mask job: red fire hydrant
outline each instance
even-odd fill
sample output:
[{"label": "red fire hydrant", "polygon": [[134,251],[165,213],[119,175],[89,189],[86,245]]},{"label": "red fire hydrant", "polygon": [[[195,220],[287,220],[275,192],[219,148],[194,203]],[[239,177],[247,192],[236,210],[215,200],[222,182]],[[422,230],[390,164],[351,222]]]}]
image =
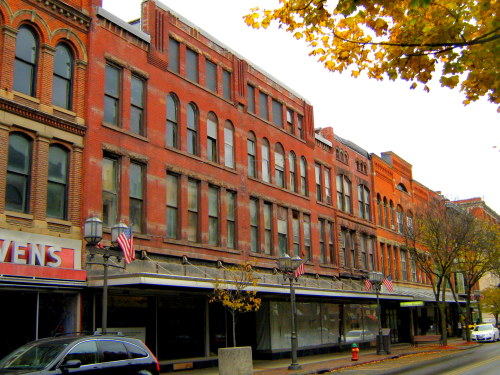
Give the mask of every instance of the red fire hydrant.
[{"label": "red fire hydrant", "polygon": [[354,361],[358,361],[358,357],[359,349],[356,343],[353,343],[352,346],[352,356],[351,360]]}]

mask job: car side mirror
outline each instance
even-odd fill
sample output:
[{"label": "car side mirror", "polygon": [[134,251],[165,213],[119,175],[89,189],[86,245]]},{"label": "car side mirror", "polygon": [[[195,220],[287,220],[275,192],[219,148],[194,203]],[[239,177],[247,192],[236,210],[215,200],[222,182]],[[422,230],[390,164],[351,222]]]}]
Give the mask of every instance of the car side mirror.
[{"label": "car side mirror", "polygon": [[62,364],[61,364],[59,368],[64,371],[64,370],[71,369],[79,368],[81,365],[81,360],[77,359],[73,359],[67,361]]}]

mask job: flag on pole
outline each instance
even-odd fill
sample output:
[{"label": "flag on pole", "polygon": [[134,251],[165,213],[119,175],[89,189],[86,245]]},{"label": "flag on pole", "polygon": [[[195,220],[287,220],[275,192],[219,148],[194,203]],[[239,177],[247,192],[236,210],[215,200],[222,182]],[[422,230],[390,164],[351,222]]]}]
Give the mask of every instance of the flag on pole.
[{"label": "flag on pole", "polygon": [[390,275],[388,275],[388,276],[384,278],[382,282],[386,288],[388,292],[394,292],[393,286],[392,279]]},{"label": "flag on pole", "polygon": [[133,228],[129,227],[125,229],[125,230],[117,239],[117,241],[124,253],[124,259],[126,264],[128,264],[132,263],[135,259],[135,251],[133,247],[133,238],[132,229]]},{"label": "flag on pole", "polygon": [[301,275],[305,273],[305,267],[304,265],[305,261],[303,261],[294,272],[295,279],[296,278],[297,278]]},{"label": "flag on pole", "polygon": [[372,284],[368,278],[366,278],[364,279],[365,285],[365,287],[366,291],[370,291],[372,287]]}]

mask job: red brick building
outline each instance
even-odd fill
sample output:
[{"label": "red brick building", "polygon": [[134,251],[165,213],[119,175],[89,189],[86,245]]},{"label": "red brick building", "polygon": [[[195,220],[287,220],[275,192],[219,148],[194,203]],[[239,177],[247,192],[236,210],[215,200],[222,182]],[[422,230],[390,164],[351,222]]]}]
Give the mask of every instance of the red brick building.
[{"label": "red brick building", "polygon": [[[281,356],[290,350],[290,303],[288,286],[276,266],[280,255],[300,256],[305,262],[305,272],[296,286],[300,351],[337,350],[354,339],[367,346],[378,326],[373,291],[365,292],[363,277],[370,271],[381,271],[393,279],[395,291],[382,290],[382,324],[392,329],[393,342],[408,340],[411,326],[398,302],[429,300],[429,285],[402,246],[402,226],[410,224],[417,206],[441,197],[412,178],[411,165],[393,153],[376,156],[334,133],[332,128],[315,129],[313,107],[304,98],[157,1],[143,1],[141,18],[128,24],[101,8],[101,1],[24,0],[0,3],[0,17],[4,31],[1,42],[0,140],[9,151],[0,157],[0,234],[14,245],[2,245],[0,292],[10,299],[40,298],[39,306],[48,312],[35,319],[33,309],[15,311],[20,320],[27,313],[36,325],[50,320],[64,323],[44,326],[37,334],[46,336],[64,325],[93,331],[100,327],[102,268],[81,255],[82,222],[96,215],[104,221],[104,244],[109,244],[112,225],[122,222],[132,227],[137,260],[124,268],[113,268],[107,282],[110,286],[108,327],[142,337],[167,369],[182,359],[190,363],[192,358],[213,359],[217,350],[232,339],[223,307],[207,302],[215,280],[230,278],[227,265],[249,262],[256,269],[263,306],[257,313],[244,314],[238,324],[237,345],[252,345],[256,356]],[[52,256],[29,255],[30,246],[21,243],[47,244],[46,252],[55,247],[70,251],[56,268]],[[427,306],[412,311],[416,330],[422,317],[433,318]],[[64,288],[65,293],[47,295],[40,292],[41,287]],[[47,305],[62,307],[51,312]],[[35,277],[29,283],[20,276]],[[26,333],[23,342],[33,337]]]},{"label": "red brick building", "polygon": [[[159,3],[147,1],[142,4],[142,19],[129,23],[123,22],[101,8],[95,8],[93,31],[91,35],[89,72],[92,83],[89,87],[84,166],[86,184],[83,189],[84,201],[83,217],[97,216],[103,219],[107,233],[113,224],[122,222],[133,227],[135,246],[139,259],[111,276],[110,327],[135,327],[162,361],[186,357],[211,357],[229,337],[220,306],[207,304],[207,295],[213,287],[213,277],[227,277],[225,265],[246,262],[256,265],[265,304],[259,313],[241,317],[238,343],[251,345],[262,355],[289,351],[289,340],[278,333],[290,330],[288,320],[280,318],[289,312],[288,290],[276,268],[277,258],[285,253],[306,259],[306,274],[298,285],[300,344],[302,348],[337,347],[349,330],[376,324],[366,318],[374,313],[369,304],[373,295],[364,293],[361,278],[365,271],[375,268],[375,247],[376,229],[373,219],[369,154],[352,143],[334,136],[332,129],[315,132],[312,106],[299,95]],[[99,293],[102,278],[97,269],[90,273],[89,283]],[[344,209],[338,213],[334,206],[343,201]],[[96,329],[100,323],[97,318],[92,324]],[[164,317],[153,321],[152,316]]]},{"label": "red brick building", "polygon": [[86,274],[82,267],[81,204],[83,149],[85,129],[85,95],[88,58],[87,41],[91,20],[89,16],[90,1],[55,1],[18,0],[0,2],[0,23],[2,30],[0,41],[0,142],[3,151],[0,155],[0,298],[10,307],[1,309],[0,318],[6,323],[0,342],[0,356],[30,340],[59,332],[79,330],[81,325],[81,292],[86,285]]}]

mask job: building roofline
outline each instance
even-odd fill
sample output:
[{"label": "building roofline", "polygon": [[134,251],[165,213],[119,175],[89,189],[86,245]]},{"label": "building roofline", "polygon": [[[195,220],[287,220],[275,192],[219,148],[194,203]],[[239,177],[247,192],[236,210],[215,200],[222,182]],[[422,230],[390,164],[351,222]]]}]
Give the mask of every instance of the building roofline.
[{"label": "building roofline", "polygon": [[151,36],[125,21],[106,10],[101,7],[97,7],[97,15],[100,16],[117,25],[128,32],[148,43],[152,42],[151,41]]},{"label": "building roofline", "polygon": [[175,11],[159,1],[156,1],[156,6],[170,13],[175,17],[188,26],[198,31],[202,35],[223,49],[227,51],[240,59],[246,61],[250,65],[256,70],[282,87],[291,93],[298,98],[305,101],[307,104],[312,105],[310,101],[305,98],[300,94],[273,76],[263,69],[235,51],[219,40]]}]

